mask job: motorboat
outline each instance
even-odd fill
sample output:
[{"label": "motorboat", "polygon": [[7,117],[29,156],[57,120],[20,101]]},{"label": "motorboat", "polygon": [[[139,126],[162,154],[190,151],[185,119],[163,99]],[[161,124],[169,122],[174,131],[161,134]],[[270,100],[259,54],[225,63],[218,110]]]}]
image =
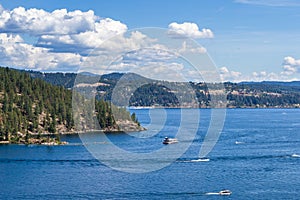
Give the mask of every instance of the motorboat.
[{"label": "motorboat", "polygon": [[165,137],[163,141],[163,144],[171,144],[176,143],[179,141],[175,138],[171,138]]},{"label": "motorboat", "polygon": [[223,190],[219,192],[219,195],[226,196],[228,196],[232,194],[233,193],[229,190]]}]

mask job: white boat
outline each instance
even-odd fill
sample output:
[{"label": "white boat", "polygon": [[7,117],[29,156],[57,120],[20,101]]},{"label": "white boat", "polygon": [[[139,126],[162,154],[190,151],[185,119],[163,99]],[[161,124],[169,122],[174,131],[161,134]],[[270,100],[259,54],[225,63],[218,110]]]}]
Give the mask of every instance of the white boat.
[{"label": "white boat", "polygon": [[219,195],[226,196],[228,196],[232,194],[233,193],[229,190],[223,190],[219,192]]},{"label": "white boat", "polygon": [[179,141],[175,138],[171,138],[165,137],[163,141],[163,144],[171,144],[176,143]]},{"label": "white boat", "polygon": [[291,157],[298,158],[300,158],[300,155],[294,153],[294,154],[291,155]]}]

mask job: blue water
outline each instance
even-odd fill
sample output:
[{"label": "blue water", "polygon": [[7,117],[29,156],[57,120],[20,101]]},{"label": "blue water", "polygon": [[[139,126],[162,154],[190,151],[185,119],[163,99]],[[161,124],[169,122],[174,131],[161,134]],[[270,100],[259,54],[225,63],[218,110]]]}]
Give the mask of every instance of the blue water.
[{"label": "blue water", "polygon": [[[195,113],[200,113],[200,122],[197,133],[187,151],[179,158],[162,169],[146,173],[129,173],[122,171],[122,162],[118,163],[120,171],[114,170],[95,159],[82,143],[77,135],[63,136],[62,140],[66,140],[70,143],[64,146],[12,145],[0,145],[0,199],[7,199],[299,199],[300,181],[300,113],[298,109],[227,109],[227,115],[222,133],[215,147],[207,156],[210,160],[206,162],[197,162],[199,151],[208,127],[211,113],[209,109],[190,110],[191,115],[186,117],[193,117]],[[115,145],[130,152],[141,153],[147,153],[164,148],[169,148],[160,143],[165,136],[175,136],[180,122],[180,109],[165,109],[164,127],[160,127],[155,124],[149,125],[151,119],[147,109],[134,110],[143,125],[149,128],[147,132],[141,133],[136,133],[136,137],[125,134],[109,134],[108,138]],[[226,197],[215,194],[222,189],[228,189],[232,191],[232,195]],[[149,161],[142,161],[138,163],[132,163],[138,168],[146,168],[150,165]],[[180,140],[178,144],[173,144],[170,148],[180,147],[180,143],[189,142]],[[151,159],[151,164],[164,161],[160,159]],[[160,120],[152,119],[152,123],[160,123]],[[102,142],[96,145],[110,145]],[[94,133],[89,137],[95,137]]]}]

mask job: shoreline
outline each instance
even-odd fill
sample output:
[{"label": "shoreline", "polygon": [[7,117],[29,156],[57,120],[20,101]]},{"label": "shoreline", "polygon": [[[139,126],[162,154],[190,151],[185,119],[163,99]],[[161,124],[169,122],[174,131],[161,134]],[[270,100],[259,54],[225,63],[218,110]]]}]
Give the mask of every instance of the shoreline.
[{"label": "shoreline", "polygon": [[130,132],[137,132],[144,131],[147,129],[139,125],[139,127],[133,127],[135,128],[130,127],[126,130],[113,129],[111,130],[96,130],[96,129],[81,131],[74,131],[55,133],[44,133],[40,134],[36,133],[31,133],[28,139],[25,138],[26,136],[17,140],[6,140],[0,141],[0,145],[16,144],[19,145],[45,145],[50,146],[65,145],[69,143],[65,141],[60,141],[60,136],[67,135],[76,135],[96,132],[100,134],[114,134]]},{"label": "shoreline", "polygon": [[[141,126],[130,126],[130,123],[126,122],[122,124],[121,125],[121,129],[114,128],[110,129],[102,130],[104,129],[96,130],[98,129],[93,129],[82,131],[74,131],[76,130],[71,131],[55,133],[31,133],[29,138],[25,139],[25,137],[19,138],[18,137],[18,141],[12,139],[11,141],[7,140],[2,140],[0,141],[0,145],[14,144],[31,145],[29,144],[44,145],[62,145],[69,144],[65,141],[60,141],[60,136],[67,135],[77,135],[87,133],[91,133],[95,132],[105,134],[114,134],[130,132],[138,132],[147,130],[147,129]],[[264,110],[273,109],[299,109],[299,107],[233,107],[219,108],[221,107],[213,108],[201,108],[181,107],[130,107],[130,109],[137,109],[135,110],[142,109],[230,109],[228,110],[235,109],[246,109],[244,110],[251,109],[255,110],[258,109]]]},{"label": "shoreline", "polygon": [[299,109],[300,107],[298,106],[279,107],[276,106],[272,107],[234,107],[230,106],[226,107],[162,107],[164,106],[158,107],[160,106],[154,107],[147,107],[141,106],[143,107],[129,107],[129,109],[134,110],[139,110],[162,109]]}]

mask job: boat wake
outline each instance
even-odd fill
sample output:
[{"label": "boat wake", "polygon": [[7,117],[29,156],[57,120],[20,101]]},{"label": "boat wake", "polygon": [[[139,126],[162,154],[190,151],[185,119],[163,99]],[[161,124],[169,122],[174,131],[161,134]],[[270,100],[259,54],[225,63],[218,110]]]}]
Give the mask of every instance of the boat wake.
[{"label": "boat wake", "polygon": [[205,193],[205,195],[219,195],[219,193],[213,192],[207,192],[209,193]]},{"label": "boat wake", "polygon": [[217,193],[215,192],[204,193],[206,194],[204,195],[215,195],[228,196],[232,194],[233,193],[229,190],[221,190],[221,191]]},{"label": "boat wake", "polygon": [[193,162],[208,162],[211,160],[208,158],[200,158],[198,159],[184,160],[178,160],[178,162],[192,163]]},{"label": "boat wake", "polygon": [[211,160],[208,158],[198,158],[200,159],[194,159],[190,161],[192,162],[208,162]]}]

